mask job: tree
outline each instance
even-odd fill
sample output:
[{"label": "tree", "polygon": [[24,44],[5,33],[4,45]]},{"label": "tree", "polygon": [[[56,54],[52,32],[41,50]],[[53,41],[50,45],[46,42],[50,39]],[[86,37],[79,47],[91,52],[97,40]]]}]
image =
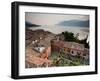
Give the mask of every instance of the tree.
[{"label": "tree", "polygon": [[82,39],[84,40],[79,40],[79,43],[84,44],[85,48],[89,48],[89,43],[87,43],[88,36],[87,34],[86,38]]},{"label": "tree", "polygon": [[[84,44],[85,48],[89,48],[89,43],[87,43],[88,34],[86,37],[87,38],[85,38],[81,40],[79,40],[77,36],[75,38],[74,35],[72,32],[65,31],[67,32],[62,32],[63,36],[64,34],[65,41],[74,42],[81,43],[79,44]],[[79,35],[79,34],[78,33],[78,35]]]},{"label": "tree", "polygon": [[69,32],[65,31],[67,32],[62,32],[62,33],[64,36],[66,41],[75,41],[77,39],[73,36],[75,35],[71,32]]}]

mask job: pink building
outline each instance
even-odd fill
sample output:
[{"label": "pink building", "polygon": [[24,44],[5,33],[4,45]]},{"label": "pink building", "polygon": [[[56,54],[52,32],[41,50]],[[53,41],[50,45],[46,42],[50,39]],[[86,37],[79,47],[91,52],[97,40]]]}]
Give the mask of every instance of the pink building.
[{"label": "pink building", "polygon": [[52,40],[51,43],[51,51],[54,52],[60,53],[61,51],[66,54],[70,54],[74,56],[83,56],[86,55],[84,54],[89,55],[89,51],[87,48],[87,51],[83,44],[81,44],[74,42],[69,42],[58,40]]}]

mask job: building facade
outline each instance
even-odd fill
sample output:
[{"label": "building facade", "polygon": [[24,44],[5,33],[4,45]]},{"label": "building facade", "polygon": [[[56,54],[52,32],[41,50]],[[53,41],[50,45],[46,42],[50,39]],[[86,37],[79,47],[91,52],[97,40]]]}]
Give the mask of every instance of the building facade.
[{"label": "building facade", "polygon": [[51,50],[52,52],[61,53],[61,52],[67,54],[71,54],[73,56],[82,56],[80,57],[87,56],[88,58],[89,54],[89,50],[85,48],[83,44],[81,44],[74,42],[69,42],[58,40],[51,40]]}]

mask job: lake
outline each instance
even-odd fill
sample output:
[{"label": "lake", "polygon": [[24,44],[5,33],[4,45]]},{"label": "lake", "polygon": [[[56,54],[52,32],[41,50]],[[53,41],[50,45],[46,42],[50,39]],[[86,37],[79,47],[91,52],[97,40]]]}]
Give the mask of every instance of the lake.
[{"label": "lake", "polygon": [[30,27],[29,29],[33,30],[44,29],[42,30],[48,31],[55,34],[59,34],[65,31],[66,31],[74,33],[75,36],[78,32],[79,34],[78,39],[81,39],[79,40],[84,39],[88,34],[88,40],[86,41],[89,41],[89,28],[87,27],[77,27],[71,26],[67,27],[69,26],[65,26],[51,25],[48,26],[46,25],[38,27]]}]

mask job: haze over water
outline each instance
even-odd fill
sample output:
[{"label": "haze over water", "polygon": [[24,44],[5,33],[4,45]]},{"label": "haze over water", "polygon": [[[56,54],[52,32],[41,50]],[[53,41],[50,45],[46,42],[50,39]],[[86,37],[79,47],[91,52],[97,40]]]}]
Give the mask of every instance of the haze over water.
[{"label": "haze over water", "polygon": [[78,38],[81,39],[79,40],[84,39],[88,34],[88,42],[89,40],[89,28],[85,27],[77,27],[71,26],[73,27],[69,26],[71,27],[65,26],[51,25],[47,26],[49,25],[43,25],[45,26],[35,27],[31,27],[28,29],[35,30],[42,29],[46,31],[48,31],[54,34],[59,34],[66,31],[74,33],[75,36],[78,32],[79,34]]}]

